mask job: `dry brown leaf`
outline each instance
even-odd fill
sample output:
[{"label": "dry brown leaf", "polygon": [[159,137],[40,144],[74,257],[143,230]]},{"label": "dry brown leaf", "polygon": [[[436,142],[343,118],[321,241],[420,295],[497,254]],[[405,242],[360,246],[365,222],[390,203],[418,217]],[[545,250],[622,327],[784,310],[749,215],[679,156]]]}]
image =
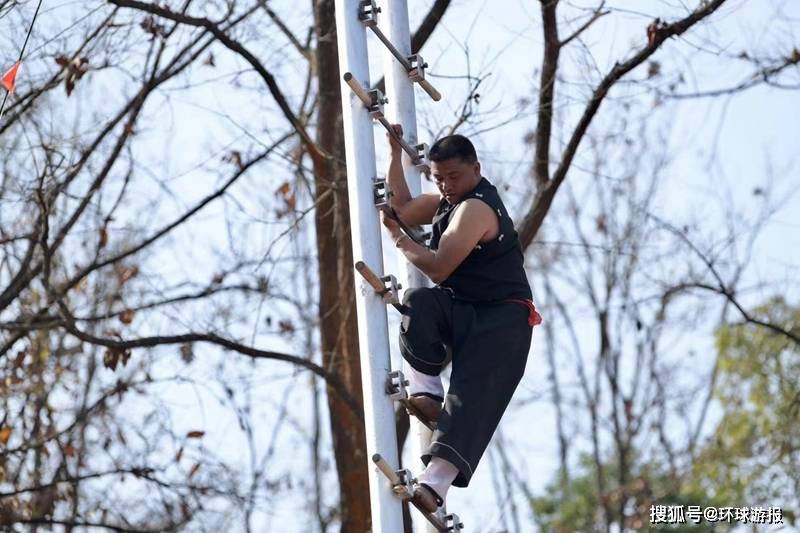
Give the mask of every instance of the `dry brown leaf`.
[{"label": "dry brown leaf", "polygon": [[287,206],[290,210],[294,210],[296,205],[296,198],[294,193],[291,193],[284,198],[285,201]]},{"label": "dry brown leaf", "polygon": [[110,348],[105,351],[103,359],[104,366],[114,371],[120,362],[125,367],[131,355],[131,350],[116,348]]},{"label": "dry brown leaf", "polygon": [[139,270],[137,266],[130,266],[132,267],[127,267],[122,270],[118,275],[120,283],[124,283],[128,281],[134,277],[139,274]]},{"label": "dry brown leaf", "polygon": [[4,445],[6,445],[9,439],[12,432],[12,429],[8,427],[2,427],[4,428],[0,428],[0,442]]},{"label": "dry brown leaf", "polygon": [[648,45],[651,46],[655,43],[658,25],[660,19],[657,19],[647,26],[647,31]]},{"label": "dry brown leaf", "polygon": [[305,149],[302,144],[297,146],[291,150],[289,155],[293,162],[298,163],[300,162],[302,158],[305,153]]},{"label": "dry brown leaf", "polygon": [[196,431],[191,431],[187,433],[186,437],[189,438],[202,438],[206,432],[202,431],[194,430]]},{"label": "dry brown leaf", "polygon": [[112,371],[116,369],[117,363],[118,365],[119,356],[118,352],[112,351],[111,349],[107,349],[104,353],[103,359],[103,363],[105,367],[111,369]]},{"label": "dry brown leaf", "polygon": [[119,316],[119,319],[122,323],[127,325],[132,323],[134,316],[134,311],[130,309],[126,309],[126,310],[122,312]]},{"label": "dry brown leaf", "polygon": [[194,358],[193,347],[192,343],[184,343],[181,347],[180,351],[181,353],[181,359],[187,364],[192,362]]},{"label": "dry brown leaf", "polygon": [[151,41],[157,37],[165,38],[167,34],[165,26],[157,23],[155,17],[149,15],[140,23],[140,27],[147,33],[151,34]]},{"label": "dry brown leaf", "polygon": [[662,36],[667,27],[667,23],[663,21],[659,18],[656,18],[652,23],[647,26],[647,30],[648,46],[653,46]]},{"label": "dry brown leaf", "polygon": [[65,73],[65,89],[68,97],[70,96],[74,89],[76,81],[82,78],[82,77],[88,70],[88,59],[84,57],[76,57],[64,65],[62,64],[66,58],[61,56],[62,59],[57,58],[56,62],[64,67]]},{"label": "dry brown leaf", "polygon": [[241,170],[245,167],[243,166],[241,152],[234,150],[222,157],[223,162],[226,162],[234,164]]}]

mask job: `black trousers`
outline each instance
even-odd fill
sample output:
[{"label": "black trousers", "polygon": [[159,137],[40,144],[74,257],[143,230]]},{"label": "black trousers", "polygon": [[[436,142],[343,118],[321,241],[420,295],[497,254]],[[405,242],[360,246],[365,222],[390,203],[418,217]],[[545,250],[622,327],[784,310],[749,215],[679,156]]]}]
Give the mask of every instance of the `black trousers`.
[{"label": "black trousers", "polygon": [[467,486],[524,372],[530,346],[532,328],[528,323],[528,309],[516,302],[476,303],[454,300],[446,289],[435,287],[410,289],[404,295],[405,310],[400,327],[400,348],[402,356],[415,369],[428,375],[438,375],[452,356],[452,368],[450,386],[445,399],[444,408],[430,446],[421,457],[426,466],[433,456],[452,462],[460,471],[453,484],[459,487]]}]

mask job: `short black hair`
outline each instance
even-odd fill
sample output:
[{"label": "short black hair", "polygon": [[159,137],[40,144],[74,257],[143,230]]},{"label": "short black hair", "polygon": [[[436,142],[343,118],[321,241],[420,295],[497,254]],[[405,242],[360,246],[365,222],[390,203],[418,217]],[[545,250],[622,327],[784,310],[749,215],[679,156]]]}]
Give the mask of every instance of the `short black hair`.
[{"label": "short black hair", "polygon": [[439,162],[455,158],[460,159],[462,163],[472,164],[477,161],[477,155],[474,146],[468,138],[462,135],[456,134],[443,137],[436,141],[433,146],[429,149],[429,159],[434,162]]}]

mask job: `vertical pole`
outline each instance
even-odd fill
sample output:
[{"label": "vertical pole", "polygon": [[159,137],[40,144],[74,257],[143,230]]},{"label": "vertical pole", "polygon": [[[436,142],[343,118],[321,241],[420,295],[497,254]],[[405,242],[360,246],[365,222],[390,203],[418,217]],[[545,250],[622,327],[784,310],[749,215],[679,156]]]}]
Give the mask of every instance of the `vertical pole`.
[{"label": "vertical pole", "polygon": [[[388,102],[385,108],[386,115],[390,122],[401,124],[405,138],[412,146],[418,144],[414,83],[410,80],[404,66],[384,47],[383,60],[386,94]],[[382,3],[382,11],[378,19],[380,28],[399,52],[406,56],[411,55],[409,19],[406,0],[390,0]],[[432,435],[431,431],[412,416],[410,424],[410,452],[417,462],[409,467],[417,473],[423,465],[419,459],[425,449],[429,446]],[[411,196],[418,196],[421,192],[421,173],[413,164],[407,153],[403,152],[403,169]],[[415,267],[406,261],[402,261],[401,279],[405,279],[404,288],[421,287],[429,284],[427,278]],[[437,531],[428,521],[416,519],[414,523],[414,531],[433,533]]]},{"label": "vertical pole", "polygon": [[[356,276],[356,296],[367,449],[366,458],[380,452],[395,467],[398,463],[395,420],[392,402],[385,393],[384,385],[390,366],[387,314],[386,306],[372,288],[366,285],[360,276]],[[378,273],[383,273],[380,225],[374,201],[372,180],[376,170],[374,138],[372,121],[362,103],[342,80],[341,87],[351,225],[354,258],[363,260]],[[366,30],[358,20],[359,0],[335,0],[340,74],[350,71],[362,85],[369,87],[369,80]],[[369,480],[373,531],[385,533],[401,533],[403,529],[401,501],[394,496],[390,486],[370,461]]]}]

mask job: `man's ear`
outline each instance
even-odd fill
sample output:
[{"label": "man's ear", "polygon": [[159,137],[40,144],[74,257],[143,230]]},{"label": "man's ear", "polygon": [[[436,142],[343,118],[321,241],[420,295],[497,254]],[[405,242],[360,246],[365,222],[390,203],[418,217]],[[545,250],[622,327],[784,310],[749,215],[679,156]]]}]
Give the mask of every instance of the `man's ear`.
[{"label": "man's ear", "polygon": [[476,175],[480,176],[481,174],[481,166],[480,161],[476,161],[473,166],[473,167],[475,171]]}]

